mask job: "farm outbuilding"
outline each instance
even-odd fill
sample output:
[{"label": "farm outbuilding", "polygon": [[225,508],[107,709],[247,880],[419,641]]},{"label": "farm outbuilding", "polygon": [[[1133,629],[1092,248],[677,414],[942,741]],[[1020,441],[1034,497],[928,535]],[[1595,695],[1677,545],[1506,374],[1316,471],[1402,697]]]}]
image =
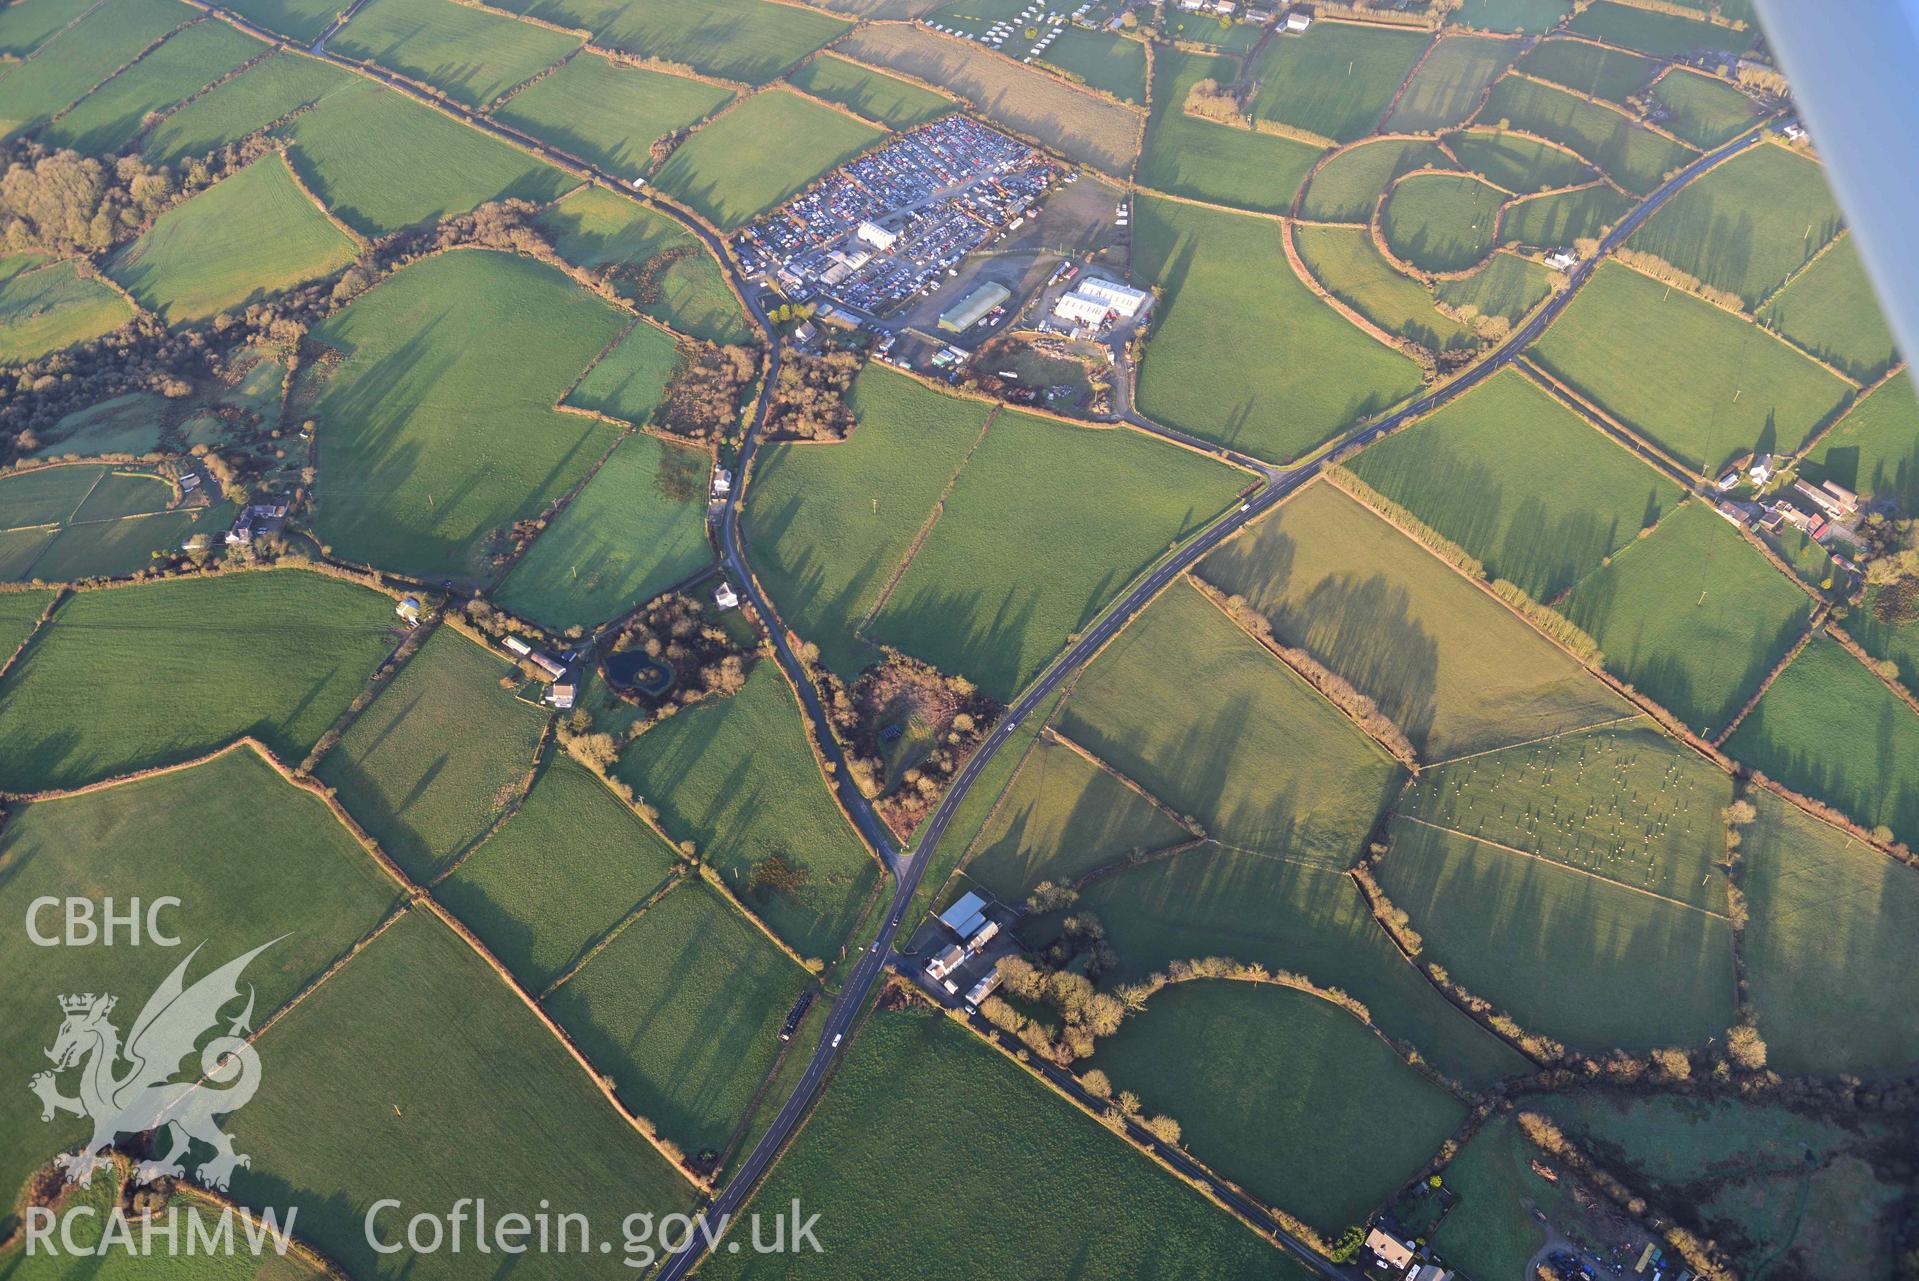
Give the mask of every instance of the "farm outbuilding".
[{"label": "farm outbuilding", "polygon": [[1006,301],[1010,296],[1010,291],[1003,285],[990,282],[978,287],[959,303],[941,314],[937,323],[941,329],[954,333],[961,333],[975,325],[993,309]]}]

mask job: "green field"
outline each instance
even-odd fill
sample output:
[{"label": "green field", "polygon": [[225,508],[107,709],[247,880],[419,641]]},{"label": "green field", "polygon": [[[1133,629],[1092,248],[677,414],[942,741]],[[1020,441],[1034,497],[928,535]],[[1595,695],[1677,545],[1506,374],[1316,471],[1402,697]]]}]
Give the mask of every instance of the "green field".
[{"label": "green field", "polygon": [[1471,348],[1478,343],[1470,327],[1436,310],[1434,294],[1422,283],[1404,274],[1381,254],[1366,228],[1301,224],[1294,229],[1296,247],[1307,268],[1328,291],[1381,328],[1437,352]]},{"label": "green field", "polygon": [[186,540],[203,533],[217,543],[237,513],[230,503],[212,507],[182,509],[130,519],[100,520],[71,524],[50,541],[32,565],[29,576],[47,582],[69,582],[93,578],[122,578],[150,568],[156,554],[171,554]]},{"label": "green field", "polygon": [[65,787],[202,754],[245,733],[258,737],[283,758],[296,763],[348,704],[391,647],[392,604],[388,597],[316,574],[283,571],[138,585],[76,595],[63,605],[0,685],[0,787],[17,791]]},{"label": "green field", "polygon": [[1380,211],[1380,228],[1386,244],[1399,259],[1428,272],[1463,272],[1481,262],[1492,252],[1499,208],[1505,198],[1501,192],[1470,175],[1414,174],[1397,181]]},{"label": "green field", "polygon": [[1516,323],[1527,313],[1544,301],[1551,291],[1549,270],[1540,264],[1512,253],[1497,253],[1480,269],[1465,277],[1439,281],[1434,294],[1441,303]]},{"label": "green field", "polygon": [[1573,11],[1575,0],[1464,0],[1451,20],[1460,25],[1491,31],[1537,33],[1552,28]]},{"label": "green field", "polygon": [[1570,148],[1609,175],[1628,191],[1644,194],[1656,188],[1668,172],[1680,168],[1694,156],[1692,150],[1651,131],[1617,110],[1544,84],[1509,75],[1496,84],[1477,121],[1529,132]]},{"label": "green field", "polygon": [[773,443],[756,462],[755,478],[742,517],[746,542],[753,548],[757,570],[788,625],[820,647],[827,665],[849,678],[875,656],[854,634],[871,612],[938,501],[980,439],[989,406],[940,394],[872,362],[857,379],[851,401],[859,422],[849,439],[834,444]]},{"label": "green field", "polygon": [[309,189],[337,216],[365,236],[378,236],[409,225],[467,211],[490,200],[521,198],[543,204],[575,184],[566,175],[499,140],[370,81],[361,80],[286,123],[281,132],[293,146],[293,165]]},{"label": "green field", "polygon": [[1571,245],[1580,238],[1597,239],[1632,208],[1633,202],[1609,187],[1597,183],[1591,187],[1512,202],[1503,210],[1499,230],[1500,244],[1552,248]]},{"label": "green field", "polygon": [[[704,1270],[716,1278],[780,1278],[1025,1273],[1036,1259],[1070,1260],[1081,1275],[1108,1278],[1304,1278],[1307,1272],[1224,1212],[1131,1152],[1114,1136],[951,1021],[918,1005],[875,1012],[852,1044],[831,1089],[751,1204],[765,1215],[795,1199],[819,1215],[821,1252],[779,1255],[715,1251]],[[951,1172],[964,1168],[969,1175],[957,1186]],[[963,1261],[949,1270],[935,1261]],[[870,1190],[887,1192],[876,1204]]]},{"label": "green field", "polygon": [[649,148],[655,140],[704,119],[732,99],[725,88],[649,69],[615,63],[597,55],[584,52],[510,98],[494,112],[500,120],[614,173],[645,174],[652,166]]},{"label": "green field", "polygon": [[[1501,373],[1414,427],[1386,438],[1359,455],[1350,466],[1364,481],[1482,561],[1491,576],[1514,582],[1538,599],[1550,600],[1631,541],[1639,530],[1661,518],[1679,496],[1676,487],[1610,441],[1521,374]],[[1581,482],[1573,487],[1554,482],[1561,475],[1577,475]]]},{"label": "green field", "polygon": [[1315,173],[1306,188],[1300,206],[1301,216],[1313,220],[1350,223],[1370,223],[1374,209],[1393,179],[1410,170],[1429,167],[1443,168],[1451,164],[1444,153],[1425,139],[1384,138],[1360,143],[1337,153]]},{"label": "green field", "polygon": [[1567,656],[1436,558],[1426,554],[1365,507],[1329,485],[1319,484],[1290,499],[1250,531],[1207,556],[1197,572],[1224,593],[1241,596],[1268,621],[1281,643],[1304,649],[1374,700],[1426,757],[1448,757],[1590,725],[1628,713],[1628,706]]},{"label": "green field", "polygon": [[1010,411],[994,418],[944,501],[931,528],[867,630],[873,639],[927,659],[946,672],[963,672],[989,693],[1008,702],[1127,583],[1169,547],[1225,510],[1249,478],[1202,455],[1168,446],[1141,432],[1072,427]]},{"label": "green field", "polygon": [[542,213],[537,223],[553,236],[556,249],[567,261],[590,270],[610,269],[612,286],[637,309],[690,336],[725,343],[744,343],[754,340],[739,301],[729,289],[719,264],[698,240],[666,216],[598,187],[579,190]]},{"label": "green field", "polygon": [[1719,308],[1617,264],[1601,264],[1575,300],[1530,351],[1552,373],[1703,475],[1743,450],[1793,450],[1839,407],[1850,389],[1838,379],[1762,331]]},{"label": "green field", "polygon": [[1474,1089],[1526,1069],[1526,1061],[1448,1002],[1395,947],[1370,912],[1356,883],[1341,870],[1312,861],[1215,848],[1184,853],[1097,881],[1083,895],[1078,909],[1096,914],[1119,961],[1114,980],[1135,980],[1177,961],[1218,955],[1302,974],[1317,985],[1339,988],[1367,1006],[1376,1024],[1389,1036],[1409,1041],[1441,1071]]},{"label": "green field", "polygon": [[1437,1253],[1467,1276],[1488,1278],[1524,1276],[1533,1257],[1549,1241],[1546,1228],[1537,1223],[1528,1209],[1535,1206],[1554,1219],[1570,1219],[1577,1214],[1571,1189],[1564,1183],[1550,1183],[1535,1174],[1530,1163],[1541,1155],[1510,1118],[1502,1116],[1492,1119],[1460,1152],[1444,1173],[1445,1182],[1461,1199],[1434,1233],[1430,1242]]},{"label": "green field", "polygon": [[[1266,1202],[1296,1215],[1330,1239],[1351,1224],[1362,1222],[1423,1164],[1465,1117],[1466,1108],[1444,1089],[1420,1076],[1352,1014],[1316,996],[1284,987],[1227,981],[1195,981],[1167,987],[1101,1045],[1091,1064],[1107,1073],[1116,1088],[1134,1090],[1148,1112],[1171,1114],[1182,1126],[1182,1145],[1211,1168]],[[1327,1135],[1367,1133],[1334,1163],[1323,1160]],[[1387,1128],[1371,1124],[1380,1115],[1394,1118]]]},{"label": "green field", "polygon": [[518,799],[532,768],[545,717],[500,688],[499,680],[514,669],[449,627],[439,629],[405,664],[320,763],[315,774],[337,793],[342,804],[412,878],[425,882],[481,836],[509,804]]},{"label": "green field", "polygon": [[1386,123],[1388,129],[1415,131],[1431,130],[1458,124],[1470,116],[1490,84],[1506,69],[1520,48],[1516,41],[1461,35],[1443,39],[1425,56]]},{"label": "green field", "polygon": [[1155,49],[1153,102],[1137,172],[1140,185],[1173,194],[1268,212],[1288,212],[1301,183],[1322,152],[1302,142],[1188,115],[1182,108],[1192,84],[1207,77],[1229,84],[1237,74],[1234,60],[1165,48]]},{"label": "green field", "polygon": [[1745,961],[1761,1032],[1767,1042],[1769,1062],[1781,1071],[1888,1076],[1906,1075],[1919,1060],[1919,1027],[1903,1015],[1919,1000],[1919,977],[1907,962],[1908,942],[1919,927],[1919,876],[1911,869],[1764,791],[1754,790],[1760,820],[1744,830],[1742,882],[1752,914],[1743,936]]},{"label": "green field", "polygon": [[1273,461],[1292,459],[1410,394],[1418,388],[1418,368],[1408,357],[1371,339],[1310,293],[1285,260],[1277,223],[1141,197],[1135,204],[1135,269],[1162,290],[1161,314],[1148,343],[1137,392],[1141,411],[1160,421]]},{"label": "green field", "polygon": [[1565,87],[1584,97],[1596,97],[1622,103],[1643,91],[1660,70],[1660,64],[1635,54],[1573,39],[1553,39],[1537,45],[1518,62],[1517,69],[1524,73]]},{"label": "green field", "polygon": [[1737,294],[1750,309],[1828,243],[1841,229],[1839,209],[1825,186],[1820,165],[1783,147],[1762,145],[1749,148],[1685,188],[1631,236],[1630,247],[1657,255],[1710,286]]},{"label": "green field", "polygon": [[1630,885],[1400,818],[1392,827],[1392,849],[1376,873],[1387,895],[1425,938],[1421,961],[1443,967],[1453,981],[1512,1016],[1522,1027],[1586,1051],[1702,1045],[1735,1022],[1732,934],[1725,915],[1640,892]]},{"label": "green field", "polygon": [[1003,795],[996,792],[992,812],[970,846],[965,872],[1007,902],[1020,900],[1044,879],[1067,884],[1100,867],[1135,854],[1150,853],[1188,842],[1192,836],[1167,813],[1065,743],[1043,736],[1024,756]]},{"label": "green field", "polygon": [[1065,73],[1071,78],[1132,104],[1142,105],[1146,102],[1147,58],[1144,42],[1105,31],[1092,31],[1074,24],[1063,27],[1060,34],[1038,61]]},{"label": "green field", "polygon": [[232,505],[167,510],[176,492],[172,483],[154,473],[130,468],[71,465],[20,473],[0,479],[0,536],[9,552],[0,555],[0,579],[64,582],[90,578],[126,576],[150,567],[154,554],[174,552],[185,538],[201,532],[217,537],[234,516]]},{"label": "green field", "polygon": [[436,889],[436,896],[480,937],[492,953],[534,993],[543,992],[601,938],[666,881],[677,855],[593,774],[560,751],[552,754],[520,808]]},{"label": "green field", "polygon": [[17,591],[0,592],[0,662],[6,661],[28,638],[36,628],[40,618],[56,595],[53,589],[30,589]]},{"label": "green field", "polygon": [[369,0],[331,40],[328,47],[351,58],[371,61],[436,88],[455,101],[481,108],[543,69],[551,66],[581,46],[581,39],[450,0]]},{"label": "green field", "polygon": [[914,84],[829,53],[823,52],[794,71],[790,82],[811,95],[842,106],[895,129],[906,129],[931,121],[953,111],[957,104],[951,99]]},{"label": "green field", "polygon": [[1446,142],[1462,164],[1494,184],[1520,195],[1584,184],[1596,180],[1596,172],[1574,154],[1525,135],[1495,130],[1477,129],[1448,135]]},{"label": "green field", "polygon": [[1672,57],[1700,50],[1740,53],[1751,47],[1759,37],[1756,26],[1750,23],[1744,33],[1676,15],[1607,0],[1600,0],[1577,15],[1567,26],[1567,30],[1661,57]]},{"label": "green field", "polygon": [[719,1153],[746,1113],[779,1048],[778,1029],[807,981],[807,975],[709,886],[695,878],[666,893],[544,1002],[600,1070],[611,1074],[621,1100],[690,1154]]},{"label": "green field", "polygon": [[607,4],[604,0],[511,0],[503,7],[560,24],[593,30],[598,42],[637,55],[685,65],[700,73],[759,85],[775,79],[796,62],[848,30],[849,23],[802,6],[758,0],[652,0],[642,5]]},{"label": "green field", "polygon": [[1898,350],[1881,312],[1879,301],[1852,237],[1847,234],[1768,300],[1758,317],[1813,353],[1865,382],[1873,381],[1900,360]]},{"label": "green field", "polygon": [[541,510],[575,484],[613,445],[617,427],[551,408],[579,371],[620,331],[623,315],[546,264],[515,255],[469,249],[427,258],[402,269],[315,329],[311,338],[343,353],[337,367],[316,371],[319,472],[314,528],[338,556],[430,576],[477,576],[486,535]]},{"label": "green field", "polygon": [[269,51],[266,45],[218,20],[198,22],[169,37],[147,56],[93,90],[42,132],[47,142],[92,155],[111,155],[135,137],[149,114],[165,110],[251,59]]},{"label": "green field", "polygon": [[1815,446],[1802,470],[1814,482],[1829,479],[1871,497],[1890,500],[1901,514],[1910,515],[1919,510],[1919,418],[1919,400],[1915,399],[1910,374],[1903,372],[1864,397]]},{"label": "green field", "polygon": [[1695,145],[1710,148],[1723,144],[1752,126],[1761,112],[1751,98],[1735,87],[1715,78],[1675,69],[1654,85],[1652,97],[1668,114],[1662,123],[1667,129]]},{"label": "green field", "polygon": [[1252,73],[1261,86],[1250,104],[1254,115],[1339,142],[1349,142],[1375,131],[1392,100],[1430,40],[1424,32],[1394,30],[1378,26],[1321,21],[1300,35],[1276,37],[1267,45]]},{"label": "green field", "polygon": [[161,216],[149,231],[114,255],[106,269],[143,305],[173,324],[205,318],[334,272],[355,260],[359,247],[301,192],[282,155],[266,156]]},{"label": "green field", "polygon": [[[1831,804],[1866,826],[1886,826],[1900,842],[1919,843],[1919,783],[1913,776],[1912,762],[1919,759],[1919,716],[1836,642],[1820,635],[1778,678],[1724,746],[1732,756],[1790,788]],[[1833,733],[1833,726],[1855,727],[1856,733]]]},{"label": "green field", "polygon": [[1671,514],[1645,539],[1621,552],[1611,565],[1581,582],[1562,606],[1567,616],[1594,638],[1605,655],[1605,666],[1703,734],[1722,730],[1805,629],[1813,602],[1751,547],[1707,503],[1690,502]]},{"label": "green field", "polygon": [[335,0],[236,0],[232,7],[236,13],[276,33],[292,37],[297,44],[308,45],[317,40],[336,20],[341,10]]},{"label": "green field", "polygon": [[[30,902],[44,895],[128,898],[173,895],[180,901],[157,918],[165,930],[205,950],[190,970],[192,979],[280,935],[247,970],[245,981],[256,986],[256,1023],[376,924],[398,891],[319,800],[287,783],[253,752],[241,748],[197,767],[69,798],[15,806],[0,837],[0,906],[14,922],[26,921]],[[14,979],[0,994],[0,1015],[15,1032],[0,1049],[0,1066],[23,1084],[33,1072],[50,1066],[41,1049],[52,1044],[60,1022],[59,996],[82,992],[113,992],[122,997],[114,1023],[127,1029],[148,996],[187,953],[155,955],[153,944],[104,946],[35,947],[17,926],[0,941],[0,955]],[[83,1123],[70,1117],[46,1126],[30,1104],[0,1111],[0,1180],[18,1189],[32,1168],[87,1136]],[[41,929],[58,934],[58,909],[41,911]]]},{"label": "green field", "polygon": [[71,23],[85,15],[94,5],[94,0],[36,0],[32,3],[23,2],[11,4],[0,10],[0,54],[16,58],[25,58]]},{"label": "green field", "polygon": [[1109,645],[1079,679],[1058,720],[1059,728],[1225,844],[1344,867],[1352,861],[1399,774],[1396,764],[1300,678],[1186,583],[1177,581]]},{"label": "green field", "polygon": [[[299,1235],[355,1276],[424,1278],[470,1276],[470,1253],[375,1254],[365,1224],[376,1199],[397,1199],[374,1220],[379,1241],[403,1241],[408,1217],[428,1206],[445,1215],[460,1197],[485,1197],[489,1215],[537,1211],[540,1199],[589,1217],[599,1238],[619,1240],[614,1227],[628,1213],[690,1210],[694,1190],[606,1104],[593,1082],[502,980],[445,926],[419,910],[408,913],[260,1039],[259,1050],[267,1071],[235,1134],[254,1163],[235,1177],[235,1198],[250,1205],[299,1206]],[[588,1267],[578,1256],[533,1250],[515,1258],[515,1278],[577,1277]]]},{"label": "green field", "polygon": [[620,341],[597,360],[565,398],[565,404],[606,414],[638,427],[649,425],[680,362],[680,344],[675,336],[654,325],[634,323]]},{"label": "green field", "polygon": [[502,606],[557,630],[603,622],[652,597],[711,563],[715,557],[705,531],[704,500],[707,460],[700,451],[638,431],[623,440],[582,491],[534,542],[495,595]]},{"label": "green field", "polygon": [[0,142],[28,127],[59,112],[177,27],[201,16],[200,12],[177,0],[111,0],[90,10],[86,15],[40,47],[30,59],[0,66]]},{"label": "green field", "polygon": [[[677,841],[690,841],[703,861],[802,956],[830,960],[837,955],[879,870],[838,806],[818,768],[793,692],[771,662],[757,663],[740,693],[697,705],[652,728],[621,756],[618,773],[643,798],[660,809],[660,825]],[[755,864],[779,852],[805,871],[805,883],[791,893],[748,887]]]},{"label": "green field", "polygon": [[737,228],[796,194],[820,176],[884,137],[879,132],[841,113],[785,89],[774,88],[752,96],[696,132],[659,169],[655,185],[726,229]]},{"label": "green field", "polygon": [[182,159],[203,156],[271,124],[288,113],[360,83],[350,72],[282,49],[235,78],[166,116],[143,135],[141,153],[150,163],[178,164]]},{"label": "green field", "polygon": [[0,282],[0,362],[26,361],[112,331],[133,318],[134,313],[122,297],[105,284],[81,274],[75,261],[61,261],[17,274]]}]

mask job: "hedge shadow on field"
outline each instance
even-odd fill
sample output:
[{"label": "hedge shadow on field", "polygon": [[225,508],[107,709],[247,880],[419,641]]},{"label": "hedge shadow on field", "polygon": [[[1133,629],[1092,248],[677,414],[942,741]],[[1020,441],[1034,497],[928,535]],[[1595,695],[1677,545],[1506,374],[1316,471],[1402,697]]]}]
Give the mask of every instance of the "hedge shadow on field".
[{"label": "hedge shadow on field", "polygon": [[[1902,776],[1898,740],[1899,718],[1913,716],[1909,708],[1889,695],[1882,703],[1870,729],[1862,735],[1854,725],[1852,738],[1871,738],[1875,763],[1869,781],[1836,756],[1781,744],[1767,736],[1764,699],[1738,728],[1739,746],[1749,742],[1765,747],[1763,760],[1754,752],[1746,762],[1793,790],[1826,801],[1867,824],[1888,826],[1898,839],[1909,842],[1919,839],[1919,777]],[[1876,798],[1877,804],[1862,804]]]},{"label": "hedge shadow on field", "polygon": [[819,644],[828,667],[843,677],[851,677],[867,660],[870,649],[859,638],[861,588],[869,582],[896,569],[877,548],[869,549],[862,570],[846,576],[844,587],[829,593],[823,586],[828,577],[826,567],[838,549],[817,546],[811,542],[786,537],[805,505],[805,494],[798,491],[775,510],[756,505],[751,520],[757,542],[779,545],[791,560],[780,574],[790,584],[774,594],[789,613],[802,600],[813,616],[843,620],[844,626],[835,634],[812,633],[810,638]]}]

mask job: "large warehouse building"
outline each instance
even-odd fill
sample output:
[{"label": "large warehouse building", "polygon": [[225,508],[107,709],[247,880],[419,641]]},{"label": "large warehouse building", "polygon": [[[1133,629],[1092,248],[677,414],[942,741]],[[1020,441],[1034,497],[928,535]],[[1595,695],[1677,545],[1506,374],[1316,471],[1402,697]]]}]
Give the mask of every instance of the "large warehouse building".
[{"label": "large warehouse building", "polygon": [[1003,285],[989,282],[978,287],[953,307],[942,313],[938,319],[939,328],[954,333],[961,333],[975,325],[993,309],[1006,301],[1010,296],[1010,291]]}]

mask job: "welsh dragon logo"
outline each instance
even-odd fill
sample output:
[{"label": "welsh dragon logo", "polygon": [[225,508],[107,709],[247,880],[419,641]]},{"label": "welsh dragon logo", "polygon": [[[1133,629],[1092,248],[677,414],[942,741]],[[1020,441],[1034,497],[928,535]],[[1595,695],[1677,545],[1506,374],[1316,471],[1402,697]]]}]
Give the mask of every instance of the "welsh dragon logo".
[{"label": "welsh dragon logo", "polygon": [[[138,1164],[136,1183],[185,1174],[181,1160],[194,1140],[210,1146],[215,1154],[196,1168],[197,1182],[224,1191],[236,1167],[251,1165],[249,1156],[239,1153],[216,1119],[237,1110],[254,1096],[260,1081],[260,1061],[248,1040],[255,998],[249,985],[245,1008],[199,1049],[199,1071],[182,1076],[182,1063],[220,1020],[220,1011],[240,996],[239,979],[246,966],[277,939],[240,956],[188,985],[184,976],[200,947],[188,954],[146,1002],[123,1042],[110,1018],[118,999],[109,995],[69,995],[59,999],[64,1018],[54,1045],[45,1052],[55,1066],[34,1076],[28,1084],[41,1101],[43,1122],[63,1112],[91,1119],[95,1130],[84,1146],[55,1160],[70,1182],[87,1185],[95,1171],[108,1164],[107,1151],[120,1134],[170,1131],[172,1147],[164,1156]],[[77,1098],[60,1094],[58,1074],[79,1069]]]}]

